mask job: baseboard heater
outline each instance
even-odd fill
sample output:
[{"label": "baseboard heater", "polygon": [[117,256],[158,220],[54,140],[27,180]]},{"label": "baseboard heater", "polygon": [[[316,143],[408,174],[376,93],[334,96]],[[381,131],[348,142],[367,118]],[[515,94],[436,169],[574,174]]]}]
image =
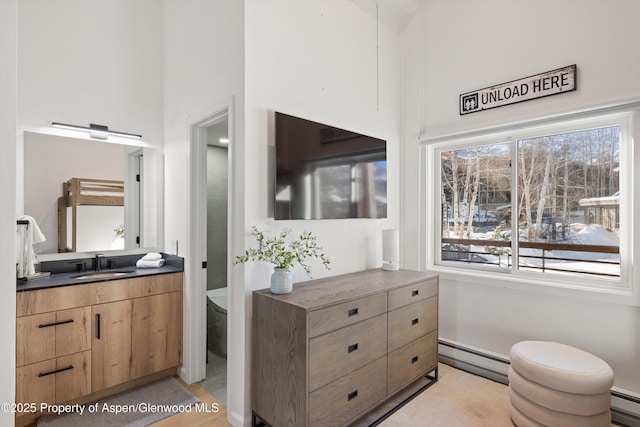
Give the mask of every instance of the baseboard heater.
[{"label": "baseboard heater", "polygon": [[[508,384],[508,371],[510,363],[508,358],[454,342],[447,340],[439,339],[439,361],[456,368],[506,385]],[[615,388],[611,390],[612,402],[611,406],[612,422],[619,426],[632,427],[640,427],[640,398]]]}]

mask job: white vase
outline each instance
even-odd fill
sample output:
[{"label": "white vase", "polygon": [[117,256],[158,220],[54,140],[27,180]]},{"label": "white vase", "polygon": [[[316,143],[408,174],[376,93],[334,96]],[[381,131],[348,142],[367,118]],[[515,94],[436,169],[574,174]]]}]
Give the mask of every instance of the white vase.
[{"label": "white vase", "polygon": [[287,269],[281,268],[275,268],[271,276],[271,282],[270,289],[273,294],[284,294],[291,293],[293,286],[291,274]]}]

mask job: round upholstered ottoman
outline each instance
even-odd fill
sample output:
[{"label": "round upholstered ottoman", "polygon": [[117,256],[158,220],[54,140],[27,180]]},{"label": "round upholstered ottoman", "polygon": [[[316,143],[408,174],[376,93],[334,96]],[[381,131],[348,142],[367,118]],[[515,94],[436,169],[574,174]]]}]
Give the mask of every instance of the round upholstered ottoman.
[{"label": "round upholstered ottoman", "polygon": [[510,353],[509,387],[510,409],[511,418],[518,427],[538,426],[569,427],[594,427],[611,425],[610,405],[610,389],[613,384],[613,371],[607,363],[597,357],[582,350],[560,343],[540,341],[522,341],[512,347]]}]

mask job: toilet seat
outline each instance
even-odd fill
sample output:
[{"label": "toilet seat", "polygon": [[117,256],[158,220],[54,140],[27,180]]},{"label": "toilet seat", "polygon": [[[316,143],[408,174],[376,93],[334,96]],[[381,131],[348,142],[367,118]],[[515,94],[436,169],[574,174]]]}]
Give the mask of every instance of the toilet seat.
[{"label": "toilet seat", "polygon": [[225,314],[227,313],[227,286],[222,288],[214,289],[206,291],[207,296],[208,300],[208,304],[215,310]]}]

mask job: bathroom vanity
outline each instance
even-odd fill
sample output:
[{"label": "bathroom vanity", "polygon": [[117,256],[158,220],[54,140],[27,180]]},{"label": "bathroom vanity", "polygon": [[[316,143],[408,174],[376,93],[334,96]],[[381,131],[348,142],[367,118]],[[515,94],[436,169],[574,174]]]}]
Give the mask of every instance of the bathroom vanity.
[{"label": "bathroom vanity", "polygon": [[[182,363],[182,303],[183,273],[180,268],[165,266],[157,269],[124,270],[95,274],[52,274],[50,278],[26,283],[18,286],[16,310],[16,403],[87,403],[158,379],[176,374],[176,368]],[[27,425],[40,415],[28,411],[16,414],[16,425]]]},{"label": "bathroom vanity", "polygon": [[388,271],[378,269],[321,279],[295,284],[291,294],[274,295],[268,289],[253,292],[252,393],[252,407],[255,425],[258,419],[270,425],[321,426],[348,425],[383,403],[396,398],[407,388],[435,371],[429,382],[437,380],[438,296],[438,275],[410,270]]}]

